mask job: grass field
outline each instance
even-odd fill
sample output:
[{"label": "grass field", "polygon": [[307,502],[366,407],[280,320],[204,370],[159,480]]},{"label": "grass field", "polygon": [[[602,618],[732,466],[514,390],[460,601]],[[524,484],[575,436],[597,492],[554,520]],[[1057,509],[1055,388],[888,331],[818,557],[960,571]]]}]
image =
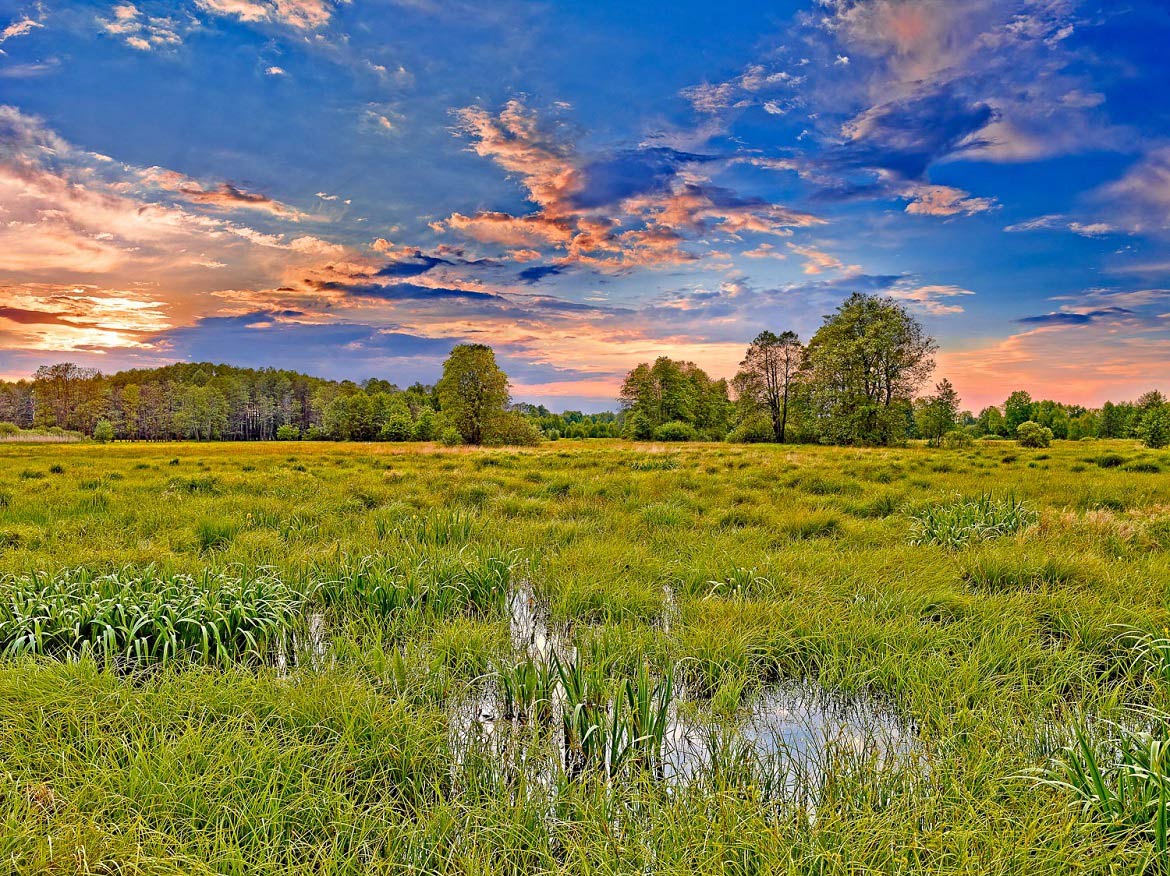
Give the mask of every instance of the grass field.
[{"label": "grass field", "polygon": [[1125,442],[1060,442],[1044,451],[985,441],[968,450],[687,445],[560,442],[525,451],[318,443],[0,445],[0,870],[16,873],[906,873],[1125,873],[1166,868],[1165,719],[1170,690],[1170,455]]}]

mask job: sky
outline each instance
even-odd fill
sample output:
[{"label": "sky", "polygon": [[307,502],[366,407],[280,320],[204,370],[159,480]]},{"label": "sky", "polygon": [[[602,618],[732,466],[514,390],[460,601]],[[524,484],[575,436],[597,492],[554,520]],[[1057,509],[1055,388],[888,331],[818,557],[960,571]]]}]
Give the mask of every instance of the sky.
[{"label": "sky", "polygon": [[519,399],[561,408],[612,409],[624,373],[661,355],[693,361],[716,377],[732,377],[749,341],[763,329],[797,331],[806,340],[841,301],[857,290],[899,299],[939,341],[936,378],[948,377],[974,411],[1022,387],[1038,396],[1091,405],[1170,385],[1170,7],[1162,0],[808,0],[520,2],[504,0],[220,0],[104,3],[0,0],[0,378],[27,377],[40,364],[69,360],[107,372],[187,360],[284,367],[332,378],[433,382],[454,343],[491,343]]}]

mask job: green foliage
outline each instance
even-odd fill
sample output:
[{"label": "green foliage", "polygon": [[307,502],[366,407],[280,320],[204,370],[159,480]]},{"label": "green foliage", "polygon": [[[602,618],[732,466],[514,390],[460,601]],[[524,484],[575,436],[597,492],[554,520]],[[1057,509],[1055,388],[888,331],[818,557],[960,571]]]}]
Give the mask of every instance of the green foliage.
[{"label": "green foliage", "polygon": [[1068,793],[1073,797],[1084,820],[1102,829],[1113,842],[1123,845],[1140,843],[1148,848],[1149,871],[1163,873],[1170,864],[1170,741],[1167,737],[1168,715],[1155,717],[1153,733],[1113,725],[1115,738],[1108,747],[1095,743],[1083,724],[1074,725],[1075,742],[1063,750],[1038,777],[1042,785]]},{"label": "green foliage", "polygon": [[942,437],[941,443],[943,447],[950,449],[963,449],[970,448],[973,444],[973,439],[967,432],[957,429],[953,429],[946,432]]},{"label": "green foliage", "polygon": [[737,443],[758,443],[775,441],[775,434],[769,417],[765,414],[751,414],[744,418],[739,423],[727,436],[729,441]]},{"label": "green foliage", "polygon": [[804,348],[795,332],[787,331],[777,335],[770,331],[764,331],[757,336],[749,347],[733,382],[741,418],[749,420],[753,418],[767,418],[772,440],[783,443],[788,437],[788,423],[791,404],[798,393],[797,386],[800,369],[804,359]]},{"label": "green foliage", "polygon": [[639,410],[631,410],[625,417],[624,437],[633,440],[648,440],[653,437],[654,427],[650,419]]},{"label": "green foliage", "polygon": [[1020,446],[1031,448],[1044,448],[1049,447],[1053,438],[1052,430],[1029,420],[1019,424],[1015,431],[1016,437]]},{"label": "green foliage", "polygon": [[275,578],[253,575],[234,577],[205,573],[197,577],[174,575],[165,577],[149,567],[139,573],[129,569],[110,575],[95,575],[83,568],[53,574],[43,573],[8,578],[2,582],[6,598],[0,604],[0,650],[4,655],[33,654],[73,660],[92,654],[103,659],[121,658],[141,662],[165,662],[183,660],[224,665],[239,660],[266,661],[288,642],[291,626],[300,606],[300,597]]},{"label": "green foliage", "polygon": [[484,436],[484,443],[489,446],[535,446],[541,442],[542,436],[539,427],[530,419],[517,411],[507,411],[491,420]]},{"label": "green foliage", "polygon": [[672,442],[682,442],[699,440],[699,434],[691,424],[678,421],[673,421],[662,424],[654,430],[653,439],[657,441]]},{"label": "green foliage", "polygon": [[[1126,439],[1027,452],[985,441],[944,457],[917,444],[900,448],[678,444],[658,453],[614,440],[547,444],[521,452],[315,443],[0,445],[0,575],[0,611],[18,580],[69,559],[93,577],[133,564],[119,579],[139,582],[122,605],[214,591],[202,578],[282,581],[296,608],[263,646],[228,659],[176,648],[176,658],[75,657],[85,646],[0,658],[0,857],[12,872],[321,874],[410,872],[881,873],[1130,873],[1156,868],[1154,807],[1129,794],[1121,826],[1066,788],[1019,780],[1064,751],[1076,715],[1108,789],[1120,791],[1118,726],[1159,738],[1166,701],[1170,480],[1098,468],[1084,459],[1115,451],[1131,463],[1163,459]],[[989,491],[1016,495],[1044,524],[957,551],[907,544],[908,514]],[[894,748],[882,747],[870,704],[875,698],[906,717]],[[809,715],[773,694],[795,684],[818,703]],[[1044,464],[1033,469],[999,463],[1006,451]],[[205,548],[197,534],[203,525],[229,536]],[[858,710],[867,722],[842,726],[835,717]],[[1112,633],[1118,623],[1137,631],[1131,644]],[[566,696],[554,654],[577,696]],[[253,613],[251,597],[230,602]]]},{"label": "green foliage", "polygon": [[916,425],[920,436],[926,438],[931,446],[941,446],[946,435],[956,431],[959,413],[959,397],[951,383],[946,378],[936,385],[935,394],[916,401],[914,411]]},{"label": "green foliage", "polygon": [[1142,416],[1136,430],[1137,437],[1148,447],[1160,449],[1170,445],[1170,404],[1164,403],[1151,405]]},{"label": "green foliage", "polygon": [[386,419],[380,430],[379,436],[382,440],[391,441],[407,441],[413,439],[415,432],[415,425],[408,412],[397,412]]},{"label": "green foliage", "polygon": [[507,377],[497,365],[492,348],[481,344],[461,344],[453,348],[443,367],[443,374],[436,387],[441,409],[445,418],[460,435],[464,444],[481,445],[491,430],[492,421],[502,417],[510,400]]},{"label": "green foliage", "polygon": [[457,429],[453,426],[447,426],[441,432],[437,438],[442,445],[450,447],[459,446],[464,443],[463,437]]},{"label": "green foliage", "polygon": [[277,428],[275,435],[277,441],[296,441],[301,439],[301,431],[299,427],[293,424],[283,424]]},{"label": "green foliage", "polygon": [[101,419],[95,424],[93,435],[94,439],[100,443],[108,443],[116,438],[114,427],[108,419]]},{"label": "green foliage", "polygon": [[910,542],[917,545],[934,544],[953,549],[964,547],[973,543],[1008,536],[1035,526],[1039,515],[1014,497],[998,500],[986,493],[976,499],[966,499],[939,505],[930,505],[911,515],[911,527]]},{"label": "green foliage", "polygon": [[904,307],[895,300],[856,293],[839,306],[810,340],[805,356],[805,372],[813,411],[822,439],[830,443],[887,445],[901,442],[907,436],[911,413],[911,401],[920,385],[933,370],[936,345]]},{"label": "green foliage", "polygon": [[731,413],[727,382],[723,380],[713,380],[693,363],[677,361],[661,356],[652,365],[645,363],[639,365],[628,374],[621,389],[620,398],[626,417],[626,435],[640,440],[651,437],[659,427],[672,422],[682,423],[705,435],[721,437],[727,432]]}]

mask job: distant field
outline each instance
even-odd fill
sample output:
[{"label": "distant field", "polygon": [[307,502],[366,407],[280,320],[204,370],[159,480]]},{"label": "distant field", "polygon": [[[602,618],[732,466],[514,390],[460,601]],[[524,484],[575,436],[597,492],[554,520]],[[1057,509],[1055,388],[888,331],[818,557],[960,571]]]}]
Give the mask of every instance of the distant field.
[{"label": "distant field", "polygon": [[1141,871],[1154,852],[1141,820],[1111,824],[1071,806],[1073,795],[1034,776],[1080,729],[1104,752],[1115,730],[1146,723],[1141,709],[1170,709],[1170,673],[1139,636],[1163,637],[1170,622],[1170,455],[1126,441],[1059,442],[1042,451],[999,440],[957,450],[560,442],[522,451],[324,443],[0,445],[0,823],[0,861],[21,873],[766,873],[1040,873]]}]

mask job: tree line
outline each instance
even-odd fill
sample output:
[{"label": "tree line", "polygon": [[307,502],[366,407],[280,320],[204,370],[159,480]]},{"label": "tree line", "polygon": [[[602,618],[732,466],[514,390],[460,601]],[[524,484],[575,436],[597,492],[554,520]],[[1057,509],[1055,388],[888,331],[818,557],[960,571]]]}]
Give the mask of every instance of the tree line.
[{"label": "tree line", "polygon": [[1134,402],[1106,402],[1099,410],[1047,400],[1035,401],[1024,390],[1011,393],[1002,406],[989,406],[976,415],[963,409],[955,387],[944,377],[925,395],[921,390],[934,371],[936,344],[903,305],[888,297],[854,294],[828,316],[806,345],[794,331],[761,331],[748,347],[733,380],[713,380],[695,364],[663,358],[636,366],[627,376],[621,391],[624,436],[637,439],[817,443],[881,446],[922,438],[933,446],[962,445],[981,437],[1010,438],[1041,446],[1054,439],[1137,438],[1154,448],[1170,444],[1170,405],[1160,391],[1150,391]]},{"label": "tree line", "polygon": [[665,441],[713,440],[886,446],[920,438],[935,446],[960,445],[980,437],[1011,438],[1038,445],[1057,439],[1134,437],[1155,448],[1170,444],[1170,405],[1160,392],[1150,391],[1134,402],[1106,402],[1099,410],[1033,398],[1025,391],[1012,392],[1001,406],[988,406],[977,415],[961,409],[959,395],[945,378],[924,394],[921,389],[933,372],[936,343],[901,303],[889,298],[855,293],[828,316],[806,345],[794,331],[761,331],[749,345],[733,379],[713,379],[694,363],[663,357],[630,370],[620,390],[620,411],[593,414],[571,411],[556,414],[543,406],[512,403],[508,380],[486,344],[462,344],[453,348],[435,385],[416,383],[403,389],[384,379],[334,381],[280,369],[252,369],[206,363],[186,363],[106,374],[70,363],[41,366],[29,380],[0,383],[0,434],[29,430],[72,432],[107,440],[269,440],[440,441],[450,444],[531,444],[543,439],[620,437]]}]

